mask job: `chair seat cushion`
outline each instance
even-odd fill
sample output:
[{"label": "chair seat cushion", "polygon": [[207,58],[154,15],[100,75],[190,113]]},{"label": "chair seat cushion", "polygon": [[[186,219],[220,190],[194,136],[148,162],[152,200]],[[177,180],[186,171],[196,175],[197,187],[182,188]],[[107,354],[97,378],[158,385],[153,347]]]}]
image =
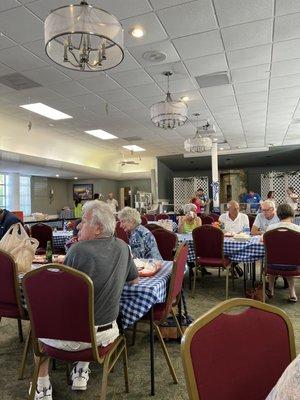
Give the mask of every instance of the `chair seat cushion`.
[{"label": "chair seat cushion", "polygon": [[164,303],[158,303],[160,304],[156,304],[153,308],[153,315],[154,321],[160,321],[165,315],[166,311],[166,304]]},{"label": "chair seat cushion", "polygon": [[202,257],[197,257],[197,264],[199,265],[211,267],[226,267],[232,262],[226,257],[223,258],[225,259],[220,258]]},{"label": "chair seat cushion", "polygon": [[[58,360],[65,361],[73,362],[80,361],[93,361],[94,359],[91,347],[85,350],[70,352],[72,351],[67,351],[55,348],[46,344],[42,343],[43,351],[50,357]],[[98,353],[100,358],[104,357],[112,348],[115,342],[114,342],[105,347],[99,346],[98,349]]]},{"label": "chair seat cushion", "polygon": [[0,317],[13,318],[21,318],[21,317],[18,306],[16,304],[4,303],[0,303]]},{"label": "chair seat cushion", "polygon": [[279,267],[273,268],[268,267],[267,269],[267,273],[271,275],[277,275],[290,277],[288,276],[300,276],[300,266],[293,266],[293,267],[285,269],[280,269]]}]

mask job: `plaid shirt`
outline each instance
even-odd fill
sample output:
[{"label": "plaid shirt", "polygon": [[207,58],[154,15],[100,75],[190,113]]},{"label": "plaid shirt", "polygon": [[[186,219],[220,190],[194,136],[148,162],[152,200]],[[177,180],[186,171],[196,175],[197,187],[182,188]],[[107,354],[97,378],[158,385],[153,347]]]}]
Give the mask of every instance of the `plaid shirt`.
[{"label": "plaid shirt", "polygon": [[154,259],[163,260],[158,249],[156,241],[153,235],[148,229],[141,225],[138,225],[131,233],[129,239],[129,245],[130,245],[133,257],[137,258],[150,259]]}]

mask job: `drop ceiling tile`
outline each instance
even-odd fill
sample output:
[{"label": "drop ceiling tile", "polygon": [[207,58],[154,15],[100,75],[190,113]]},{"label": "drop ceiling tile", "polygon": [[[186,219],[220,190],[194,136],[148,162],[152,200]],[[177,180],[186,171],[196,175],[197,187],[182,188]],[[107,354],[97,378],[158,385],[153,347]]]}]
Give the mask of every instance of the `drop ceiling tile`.
[{"label": "drop ceiling tile", "polygon": [[127,99],[132,99],[133,97],[127,90],[117,89],[118,90],[114,90],[101,92],[101,98],[103,98],[107,101],[109,102],[126,100]]},{"label": "drop ceiling tile", "polygon": [[65,96],[77,96],[90,93],[89,92],[85,87],[76,82],[72,81],[70,82],[66,82],[51,84],[48,85],[48,88]]},{"label": "drop ceiling tile", "polygon": [[267,44],[272,42],[272,30],[273,22],[272,18],[267,20],[257,21],[240,25],[235,26],[221,29],[221,33],[223,38],[226,51],[240,49],[262,45]]},{"label": "drop ceiling tile", "polygon": [[121,0],[123,1],[117,0],[93,0],[92,4],[114,15],[119,19],[124,19],[130,17],[147,13],[152,10],[147,0]]},{"label": "drop ceiling tile", "polygon": [[268,78],[263,80],[252,81],[250,82],[236,83],[234,84],[235,92],[238,93],[250,93],[254,92],[265,91],[268,89],[269,82]]},{"label": "drop ceiling tile", "polygon": [[291,74],[295,74],[299,73],[300,69],[300,59],[292,59],[294,60],[289,60],[278,62],[274,62],[272,63],[272,67],[271,76],[274,77],[282,76]]},{"label": "drop ceiling tile", "polygon": [[300,86],[300,72],[299,74],[283,76],[278,77],[274,78],[271,78],[270,87],[270,89],[279,89],[289,87],[293,87],[296,85]]},{"label": "drop ceiling tile", "polygon": [[52,67],[45,67],[41,68],[37,68],[33,70],[24,71],[22,74],[32,80],[42,85],[45,85],[58,82],[71,81],[71,78],[64,74],[58,70]]},{"label": "drop ceiling tile", "polygon": [[177,62],[165,64],[154,65],[147,67],[145,67],[145,69],[148,73],[156,82],[160,82],[166,80],[166,76],[163,73],[167,71],[170,71],[174,74],[169,77],[170,81],[175,80],[187,78],[189,77],[188,73],[183,63],[180,61],[181,62]]},{"label": "drop ceiling tile", "polygon": [[110,75],[113,79],[119,83],[122,87],[129,87],[138,85],[143,84],[154,83],[153,79],[142,69],[138,69],[134,70],[119,72],[112,72]]},{"label": "drop ceiling tile", "polygon": [[[164,41],[155,43],[139,46],[132,48],[130,48],[130,52],[135,59],[145,67],[153,65],[164,64],[171,63],[179,61],[179,57],[174,47],[170,41]],[[145,60],[143,57],[143,54],[149,51],[154,51],[164,53],[166,56],[166,60],[158,63]]]},{"label": "drop ceiling tile", "polygon": [[162,96],[161,100],[163,100],[165,96],[164,92],[156,85],[154,84],[146,84],[144,85],[133,86],[128,89],[130,93],[140,99],[160,95]]},{"label": "drop ceiling tile", "polygon": [[214,2],[220,26],[223,27],[235,25],[252,21],[269,18],[273,17],[273,0],[251,0],[250,2],[242,0],[215,0]]},{"label": "drop ceiling tile", "polygon": [[39,17],[44,20],[49,14],[51,11],[55,9],[60,7],[70,5],[64,0],[54,0],[46,1],[42,0],[39,0],[35,1],[31,1],[28,5],[27,3],[27,7]]},{"label": "drop ceiling tile", "polygon": [[278,15],[292,14],[293,13],[300,12],[300,2],[297,0],[276,0],[276,7],[275,14]]},{"label": "drop ceiling tile", "polygon": [[1,32],[0,37],[0,50],[3,49],[16,46],[16,43],[12,40],[7,37],[5,37]]},{"label": "drop ceiling tile", "polygon": [[19,72],[41,67],[46,66],[46,63],[41,60],[37,57],[31,54],[27,51],[21,47],[15,46],[16,47],[11,47],[0,51],[0,59],[2,63],[14,69]]},{"label": "drop ceiling tile", "polygon": [[191,36],[175,39],[173,41],[174,45],[179,53],[183,60],[205,56],[211,54],[215,54],[220,53],[224,50],[219,31],[215,30],[213,31],[191,35]]},{"label": "drop ceiling tile", "polygon": [[223,86],[219,86],[204,88],[199,91],[203,94],[203,95],[205,99],[210,99],[216,97],[232,96],[234,94],[233,91],[232,85],[221,85]]},{"label": "drop ceiling tile", "polygon": [[212,107],[215,107],[227,105],[231,106],[232,105],[236,105],[235,95],[231,95],[231,96],[219,97],[218,96],[210,98],[207,99],[207,103]]},{"label": "drop ceiling tile", "polygon": [[299,97],[300,90],[300,86],[296,86],[294,87],[287,87],[278,89],[274,89],[270,88],[270,98],[279,98],[284,99],[289,98],[298,99]]},{"label": "drop ceiling tile", "polygon": [[295,13],[297,14],[294,14],[282,16],[275,18],[274,37],[274,42],[288,40],[298,38],[300,37],[300,31],[299,27],[300,21],[300,13]]},{"label": "drop ceiling tile", "polygon": [[[149,14],[140,15],[136,17],[126,19],[122,21],[122,23],[124,30],[124,40],[127,48],[145,45],[151,43],[162,41],[167,39],[167,35],[164,30],[157,16],[153,13],[147,13]],[[142,27],[145,33],[143,37],[139,38],[133,37],[129,32],[136,27]]]},{"label": "drop ceiling tile", "polygon": [[239,105],[241,104],[245,104],[261,102],[266,102],[268,98],[268,92],[267,90],[263,90],[261,91],[250,93],[236,93],[236,98]]},{"label": "drop ceiling tile", "polygon": [[72,96],[72,101],[84,107],[88,107],[99,104],[98,105],[100,106],[101,105],[104,107],[106,103],[106,101],[105,101],[98,96],[94,94],[90,93],[91,94],[86,94],[78,96]]},{"label": "drop ceiling tile", "polygon": [[[0,13],[0,21],[1,31],[5,32],[10,38],[22,44],[28,42],[40,39],[44,34],[43,30],[43,26],[42,22],[23,7],[19,7]],[[29,29],[24,29],[25,26]]]},{"label": "drop ceiling tile", "polygon": [[193,1],[189,3],[177,5],[157,12],[158,16],[167,32],[171,38],[176,38],[201,32],[212,30],[217,28],[216,22],[213,9],[210,0],[200,0],[198,1]]},{"label": "drop ceiling tile", "polygon": [[21,5],[15,0],[2,0],[0,4],[0,12],[1,12],[14,8],[18,7]]},{"label": "drop ceiling tile", "polygon": [[78,81],[86,88],[96,93],[100,93],[104,91],[108,91],[118,89],[120,88],[120,85],[114,81],[111,77],[108,76],[105,73],[94,75],[94,77]]},{"label": "drop ceiling tile", "polygon": [[184,62],[189,72],[193,76],[200,76],[205,74],[209,74],[222,71],[227,71],[228,69],[225,54],[221,53],[187,60]]},{"label": "drop ceiling tile", "polygon": [[[198,86],[195,81],[195,83],[189,78],[185,79],[181,79],[173,80],[170,83],[170,90],[171,94],[174,93],[178,93],[196,90]],[[161,81],[160,83],[159,81],[159,85],[166,93],[167,89],[167,82],[165,81]]]},{"label": "drop ceiling tile", "polygon": [[273,62],[286,60],[300,58],[300,39],[293,39],[295,40],[290,40],[282,42],[276,43],[274,43],[273,48]]},{"label": "drop ceiling tile", "polygon": [[6,66],[7,65],[0,64],[0,76],[2,76],[10,74],[15,72],[14,70]]},{"label": "drop ceiling tile", "polygon": [[[111,73],[127,71],[137,69],[140,67],[136,60],[134,59],[128,51],[129,50],[125,49],[123,61],[117,66],[112,69],[107,71],[107,74],[110,75]],[[76,74],[79,71],[75,71]]]},{"label": "drop ceiling tile", "polygon": [[232,81],[233,83],[244,82],[263,79],[268,79],[270,75],[270,64],[264,64],[262,65],[254,66],[247,68],[231,70],[231,75]]},{"label": "drop ceiling tile", "polygon": [[230,69],[237,69],[247,67],[264,64],[270,63],[271,59],[271,45],[263,45],[265,46],[260,46],[249,48],[233,51],[227,52],[228,63]]}]

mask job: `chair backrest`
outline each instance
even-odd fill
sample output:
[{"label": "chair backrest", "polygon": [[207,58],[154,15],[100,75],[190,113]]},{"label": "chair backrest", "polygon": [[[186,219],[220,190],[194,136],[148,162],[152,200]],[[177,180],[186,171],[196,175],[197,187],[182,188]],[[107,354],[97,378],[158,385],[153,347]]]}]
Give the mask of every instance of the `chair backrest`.
[{"label": "chair backrest", "polygon": [[[185,332],[181,346],[181,352],[187,386],[190,400],[196,400],[200,399],[213,400],[217,399],[228,400],[240,399],[247,400],[264,400],[287,366],[295,357],[295,343],[292,325],[287,315],[281,309],[250,299],[231,299],[221,303],[196,320]],[[233,313],[226,313],[237,307],[248,307]],[[224,343],[224,338],[230,338],[229,342]]]},{"label": "chair backrest", "polygon": [[169,215],[168,214],[160,213],[159,215],[158,213],[155,217],[155,220],[158,221],[164,219],[169,219]]},{"label": "chair backrest", "polygon": [[159,229],[164,229],[161,226],[155,223],[148,223],[145,225],[145,229],[146,228],[151,231],[153,231]]},{"label": "chair backrest", "polygon": [[211,225],[214,221],[213,217],[212,217],[208,215],[201,215],[202,225]]},{"label": "chair backrest", "polygon": [[91,343],[95,343],[94,322],[94,288],[91,279],[85,274],[72,268],[56,264],[50,264],[36,269],[25,274],[22,282],[31,323],[34,340],[42,338],[77,341]]},{"label": "chair backrest", "polygon": [[24,314],[23,308],[21,307],[20,296],[17,267],[13,258],[11,255],[3,251],[0,251],[0,317],[10,317],[15,318],[19,317],[22,318]]},{"label": "chair backrest", "polygon": [[279,228],[272,230],[268,231],[264,234],[263,238],[266,251],[267,265],[271,268],[282,269],[286,266],[300,267],[300,255],[299,251],[300,245],[300,233],[290,229],[286,228]]},{"label": "chair backrest", "polygon": [[148,222],[148,220],[145,215],[141,215],[141,223],[142,225],[146,225]]},{"label": "chair backrest", "polygon": [[174,257],[174,253],[177,246],[178,239],[176,234],[165,229],[159,228],[161,229],[154,229],[152,232],[156,240],[159,251],[163,259],[164,260],[173,261]]},{"label": "chair backrest", "polygon": [[128,236],[126,232],[121,226],[120,221],[117,221],[115,230],[115,234],[117,238],[122,239],[125,243],[129,244],[129,240]]},{"label": "chair backrest", "polygon": [[48,240],[49,242],[50,240],[52,245],[52,228],[48,225],[42,223],[38,223],[31,226],[31,236],[39,241],[39,245],[38,248],[46,250],[47,244]]},{"label": "chair backrest", "polygon": [[193,239],[195,252],[196,257],[217,258],[223,258],[224,235],[221,229],[218,228],[211,225],[204,225],[194,229],[192,232]]},{"label": "chair backrest", "polygon": [[250,230],[251,230],[256,217],[257,216],[251,215],[253,214],[248,214],[249,224]]},{"label": "chair backrest", "polygon": [[182,286],[184,275],[185,268],[187,260],[188,252],[188,246],[186,243],[182,243],[178,248],[175,255],[173,265],[172,273],[169,285],[168,293],[165,305],[164,314],[162,319],[166,318],[170,313],[172,306],[176,304],[180,297]]},{"label": "chair backrest", "polygon": [[213,218],[214,222],[218,221],[220,216],[220,214],[212,213],[210,213],[209,216]]},{"label": "chair backrest", "polygon": [[146,217],[148,222],[151,221],[155,221],[155,214],[145,214],[145,218]]}]

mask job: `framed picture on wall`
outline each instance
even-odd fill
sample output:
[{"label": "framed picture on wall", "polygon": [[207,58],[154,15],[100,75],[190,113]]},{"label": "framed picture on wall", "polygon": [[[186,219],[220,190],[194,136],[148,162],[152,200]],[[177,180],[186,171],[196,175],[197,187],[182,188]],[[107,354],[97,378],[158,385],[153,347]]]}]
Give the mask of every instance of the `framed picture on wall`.
[{"label": "framed picture on wall", "polygon": [[73,199],[90,200],[94,199],[93,198],[93,184],[73,184]]}]

